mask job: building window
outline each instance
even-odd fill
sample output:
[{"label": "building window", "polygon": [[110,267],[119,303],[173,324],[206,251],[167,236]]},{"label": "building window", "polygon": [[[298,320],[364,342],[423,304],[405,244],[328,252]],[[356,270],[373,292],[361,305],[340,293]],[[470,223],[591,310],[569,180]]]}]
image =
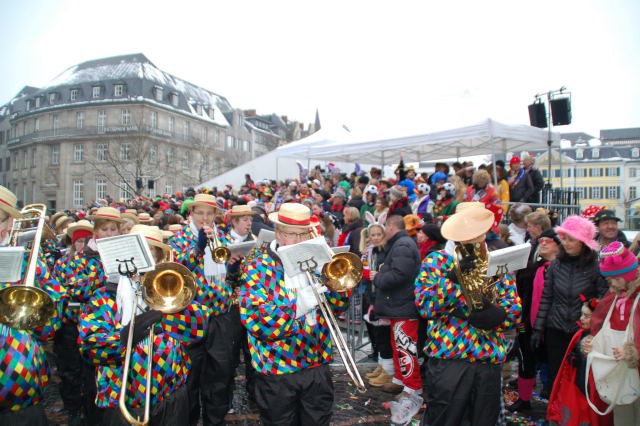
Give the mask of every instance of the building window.
[{"label": "building window", "polygon": [[39,96],[35,98],[35,107],[38,108],[40,107],[41,103],[41,99]]},{"label": "building window", "polygon": [[56,93],[49,93],[48,98],[49,96],[49,104],[52,105],[55,103],[56,99]]},{"label": "building window", "polygon": [[587,172],[586,174],[587,169],[585,168],[576,168],[575,171],[575,177],[577,178],[581,177],[585,177],[587,176]]},{"label": "building window", "polygon": [[154,96],[155,100],[160,101],[164,100],[163,99],[163,88],[159,86],[155,86],[154,89]]},{"label": "building window", "polygon": [[153,129],[157,129],[158,127],[158,112],[156,111],[152,111],[151,114],[151,126]]},{"label": "building window", "polygon": [[590,198],[593,199],[601,199],[602,197],[602,187],[596,186],[597,187],[593,187],[589,188],[590,192]]},{"label": "building window", "polygon": [[592,177],[602,177],[603,173],[603,169],[601,168],[595,167],[589,169],[589,176]]},{"label": "building window", "polygon": [[122,125],[125,126],[129,125],[130,123],[131,118],[129,109],[123,109],[121,110],[122,114]]},{"label": "building window", "polygon": [[74,162],[80,162],[84,161],[84,145],[82,144],[74,144]]},{"label": "building window", "polygon": [[234,145],[234,137],[230,135],[228,135],[227,138],[227,148],[232,149]]},{"label": "building window", "polygon": [[55,144],[57,145],[51,145],[50,150],[50,157],[51,165],[59,165],[59,145]]},{"label": "building window", "polygon": [[120,160],[127,161],[129,160],[130,150],[130,144],[126,143],[124,143],[120,145]]},{"label": "building window", "polygon": [[40,130],[40,119],[38,118],[37,117],[34,121],[34,130],[35,132],[39,132]]},{"label": "building window", "polygon": [[615,177],[620,176],[620,168],[618,167],[607,167],[605,170],[605,174],[606,176]]},{"label": "building window", "polygon": [[128,186],[126,181],[122,180],[120,184],[119,191],[119,199],[124,200],[126,200],[128,197],[129,193]]},{"label": "building window", "polygon": [[173,188],[172,184],[168,183],[166,183],[165,186],[165,193],[168,194],[172,194],[173,192]]},{"label": "building window", "polygon": [[170,168],[173,164],[174,160],[174,155],[173,148],[168,148],[167,152],[166,153],[166,158],[167,164]]},{"label": "building window", "polygon": [[108,145],[105,143],[100,143],[96,145],[96,159],[98,162],[102,162],[106,161],[107,157],[107,151]]},{"label": "building window", "polygon": [[208,111],[209,117],[212,120],[214,120],[215,109],[213,107],[209,107]]},{"label": "building window", "polygon": [[157,152],[158,148],[157,145],[152,145],[150,146],[149,155],[149,163],[152,164],[156,164],[157,160]]},{"label": "building window", "polygon": [[175,125],[175,118],[173,117],[169,117],[168,126],[168,130],[171,135],[175,134],[174,133]]},{"label": "building window", "polygon": [[31,168],[36,167],[36,157],[37,159],[36,152],[36,148],[33,148],[31,151]]},{"label": "building window", "polygon": [[631,153],[632,158],[638,158],[640,155],[640,149],[638,148],[632,148]]},{"label": "building window", "polygon": [[78,99],[79,95],[79,89],[71,89],[70,92],[70,99],[71,101],[75,101]]},{"label": "building window", "polygon": [[183,170],[185,170],[189,169],[190,165],[190,152],[188,151],[184,151],[183,154],[182,162],[182,166]]},{"label": "building window", "polygon": [[202,127],[201,135],[202,141],[206,144],[208,137],[208,131],[207,127],[202,126],[204,127]]},{"label": "building window", "polygon": [[592,157],[595,158],[599,158],[600,150],[599,148],[592,148]]},{"label": "building window", "polygon": [[100,178],[96,180],[96,199],[102,199],[106,198],[107,183],[106,179],[102,178]]},{"label": "building window", "polygon": [[124,85],[122,84],[116,84],[114,87],[114,96],[117,97],[122,97],[124,93]]},{"label": "building window", "polygon": [[637,169],[633,167],[629,168],[629,177],[637,177]]},{"label": "building window", "polygon": [[73,193],[72,202],[74,207],[82,207],[84,204],[84,186],[83,181],[78,179],[73,179]]},{"label": "building window", "polygon": [[107,122],[106,111],[104,110],[98,110],[97,113],[97,130],[100,134],[105,132],[106,122]]},{"label": "building window", "polygon": [[619,198],[619,187],[617,186],[607,186],[606,189],[606,198],[611,199],[615,199]]},{"label": "building window", "polygon": [[[23,152],[23,168],[26,169],[27,169],[29,165],[28,164],[28,152],[29,151],[25,150]],[[24,197],[25,199],[27,198],[25,197]]]},{"label": "building window", "polygon": [[83,129],[84,125],[85,113],[82,111],[76,113],[76,125],[77,129]]},{"label": "building window", "polygon": [[31,109],[31,100],[27,100],[26,103],[26,111],[30,111]]},{"label": "building window", "polygon": [[178,99],[179,101],[178,94],[174,92],[172,93],[171,94],[171,102],[174,107],[177,107],[178,105]]},{"label": "building window", "polygon": [[189,122],[185,120],[183,123],[183,139],[186,140],[189,138],[190,132],[190,124]]},{"label": "building window", "polygon": [[633,186],[632,185],[629,189],[629,196],[630,200],[633,200],[637,198],[637,187]]},{"label": "building window", "polygon": [[243,140],[243,151],[248,152],[249,152],[250,148],[250,146],[249,141],[245,140],[244,142]]},{"label": "building window", "polygon": [[101,94],[101,86],[93,86],[92,89],[92,98],[95,99],[100,98]]},{"label": "building window", "polygon": [[52,128],[53,134],[55,137],[58,133],[59,129],[59,118],[57,114],[53,114],[52,117]]}]

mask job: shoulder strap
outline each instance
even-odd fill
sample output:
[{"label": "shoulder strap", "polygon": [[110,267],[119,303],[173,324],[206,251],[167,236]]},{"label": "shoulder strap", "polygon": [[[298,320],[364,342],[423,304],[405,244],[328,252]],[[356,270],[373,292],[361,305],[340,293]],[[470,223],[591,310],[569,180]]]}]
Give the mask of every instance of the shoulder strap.
[{"label": "shoulder strap", "polygon": [[625,341],[628,342],[632,342],[634,341],[633,332],[633,326],[635,311],[638,304],[638,302],[640,298],[640,293],[638,293],[633,303],[629,319],[629,321],[625,330]]}]

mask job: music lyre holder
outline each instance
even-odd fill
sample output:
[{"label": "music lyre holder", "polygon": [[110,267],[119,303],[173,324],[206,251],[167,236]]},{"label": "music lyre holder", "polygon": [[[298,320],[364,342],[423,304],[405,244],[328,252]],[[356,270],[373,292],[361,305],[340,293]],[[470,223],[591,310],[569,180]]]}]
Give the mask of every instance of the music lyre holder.
[{"label": "music lyre holder", "polygon": [[315,284],[320,284],[318,279],[311,272],[319,266],[314,257],[301,261],[297,261],[300,270],[306,274],[322,315],[326,323],[329,330],[332,341],[340,354],[342,360],[346,370],[359,392],[363,393],[366,392],[366,387],[350,351],[331,308],[328,303],[324,294],[318,291]]},{"label": "music lyre holder", "polygon": [[120,275],[130,278],[137,274],[138,270],[134,262],[134,256],[129,259],[123,259],[125,260],[115,259],[119,263],[118,267],[118,271]]}]

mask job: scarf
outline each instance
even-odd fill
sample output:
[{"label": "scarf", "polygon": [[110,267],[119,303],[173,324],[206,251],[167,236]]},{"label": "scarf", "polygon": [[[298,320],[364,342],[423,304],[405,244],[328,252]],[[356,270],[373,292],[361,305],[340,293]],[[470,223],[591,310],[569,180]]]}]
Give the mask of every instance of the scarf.
[{"label": "scarf", "polygon": [[533,287],[531,308],[530,319],[532,328],[536,319],[542,294],[544,288],[544,284],[545,274],[548,267],[551,261],[545,261],[536,271],[533,282]]},{"label": "scarf", "polygon": [[129,324],[133,316],[144,312],[142,308],[146,308],[146,303],[141,297],[134,311],[133,304],[137,298],[136,291],[139,287],[139,283],[135,283],[129,278],[125,276],[120,276],[118,283],[116,297],[116,302],[121,318],[120,323],[124,326]]},{"label": "scarf", "polygon": [[511,185],[512,188],[518,185],[519,181],[521,180],[523,176],[525,171],[524,168],[522,168],[515,179],[513,181]]},{"label": "scarf", "polygon": [[[226,274],[226,264],[219,264],[215,262],[212,257],[212,253],[209,245],[206,245],[204,253],[204,275],[210,285],[214,280],[216,278],[223,278]],[[191,232],[197,237],[199,233],[199,231],[192,219],[190,219],[188,227],[189,227]],[[214,223],[213,228],[214,232],[217,234],[218,230],[216,225]]]}]

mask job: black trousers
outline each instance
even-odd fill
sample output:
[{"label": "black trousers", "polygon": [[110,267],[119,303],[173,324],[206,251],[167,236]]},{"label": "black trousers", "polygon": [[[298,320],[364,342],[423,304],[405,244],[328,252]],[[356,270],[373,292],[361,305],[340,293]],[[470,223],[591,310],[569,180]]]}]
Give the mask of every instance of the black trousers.
[{"label": "black trousers", "polygon": [[199,420],[201,411],[200,396],[200,381],[203,367],[206,356],[204,341],[202,341],[186,348],[186,352],[191,361],[191,366],[187,380],[187,387],[189,406],[189,425],[196,426]]},{"label": "black trousers", "polygon": [[528,379],[535,378],[536,372],[536,360],[537,362],[536,354],[531,345],[531,332],[520,332],[517,336],[518,344],[517,353],[516,351],[519,363],[518,369],[519,377]]},{"label": "black trousers", "polygon": [[[188,393],[186,387],[182,386],[171,395],[163,400],[158,404],[151,407],[149,425],[153,426],[178,425],[183,425],[188,417],[189,410]],[[121,415],[119,408],[102,409],[103,413],[102,426],[130,426]],[[129,408],[129,412],[135,417],[142,419],[144,412],[144,408]]]},{"label": "black trousers", "polygon": [[464,424],[475,426],[495,425],[501,410],[501,371],[502,365],[496,364],[472,363],[460,360],[451,360],[435,358],[428,358],[425,390],[427,394],[426,403],[427,408],[423,416],[421,425],[436,426],[456,426]]},{"label": "black trousers", "polygon": [[57,365],[60,378],[59,390],[65,409],[70,412],[79,412],[82,406],[83,374],[83,363],[77,342],[78,334],[77,324],[74,322],[70,323],[63,323],[59,330],[55,333],[53,350],[57,357]]},{"label": "black trousers", "polygon": [[85,424],[89,426],[101,425],[102,421],[102,414],[104,410],[97,407],[95,403],[96,393],[97,395],[96,374],[96,367],[85,362],[83,362],[82,367],[83,393],[82,406],[82,410],[84,414]]},{"label": "black trousers", "polygon": [[333,381],[328,365],[324,365],[314,368],[308,368],[291,374],[271,375],[256,374],[256,401],[263,425],[293,426],[302,425],[306,426],[329,425],[333,409],[334,393]]},{"label": "black trousers", "polygon": [[566,333],[560,330],[549,328],[545,329],[545,339],[544,341],[547,349],[547,353],[549,368],[549,374],[548,378],[549,382],[549,387],[552,388],[566,351],[573,336],[573,333]]},{"label": "black trousers", "polygon": [[44,403],[40,402],[39,404],[30,406],[21,410],[4,412],[0,413],[0,425],[21,426],[46,426],[49,424],[46,417],[44,409]]},{"label": "black trousers", "polygon": [[236,304],[228,313],[212,317],[209,322],[205,343],[206,356],[203,362],[200,380],[200,393],[204,426],[223,425],[225,416],[231,405],[233,394],[235,373],[240,361],[241,339],[246,337],[246,332],[240,321],[239,310]]},{"label": "black trousers", "polygon": [[391,343],[391,330],[389,325],[385,326],[374,326],[378,352],[380,357],[385,359],[389,359],[393,358],[393,353]]}]

